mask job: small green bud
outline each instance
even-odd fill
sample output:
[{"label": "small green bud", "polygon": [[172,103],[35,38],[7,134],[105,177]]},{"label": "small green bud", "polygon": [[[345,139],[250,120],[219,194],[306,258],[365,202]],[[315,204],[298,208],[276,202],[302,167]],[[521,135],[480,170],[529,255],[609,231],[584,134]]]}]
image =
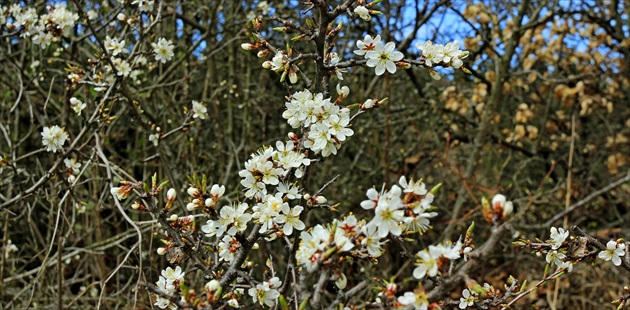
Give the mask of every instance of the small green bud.
[{"label": "small green bud", "polygon": [[[437,193],[441,188],[443,184],[441,183],[439,183],[433,187],[429,192],[434,195],[437,194]],[[386,98],[384,99],[382,100],[384,100],[388,99]]]}]

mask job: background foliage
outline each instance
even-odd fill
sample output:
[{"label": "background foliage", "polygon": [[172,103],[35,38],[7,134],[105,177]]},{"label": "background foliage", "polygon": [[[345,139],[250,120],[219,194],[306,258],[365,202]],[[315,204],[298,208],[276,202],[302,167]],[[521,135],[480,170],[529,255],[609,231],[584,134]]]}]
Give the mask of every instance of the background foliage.
[{"label": "background foliage", "polygon": [[[412,40],[444,43],[459,39],[471,54],[465,63],[473,73],[445,71],[441,81],[432,80],[426,69],[414,67],[391,75],[375,76],[371,68],[353,67],[342,82],[351,88],[349,102],[362,102],[367,98],[390,98],[387,105],[360,118],[353,126],[355,133],[335,157],[323,159],[309,179],[307,191],[313,192],[339,173],[340,178],[324,192],[330,202],[340,202],[339,214],[365,212],[358,206],[369,187],[395,183],[402,174],[433,184],[444,183],[436,202],[440,216],[432,220],[435,229],[416,239],[421,249],[439,240],[456,239],[472,221],[483,222],[479,199],[501,192],[516,203],[512,235],[502,239],[500,249],[474,273],[477,280],[499,285],[510,275],[532,282],[542,277],[545,261],[510,245],[517,238],[546,238],[550,226],[578,225],[604,240],[630,235],[629,139],[630,135],[630,54],[629,5],[623,1],[483,1],[471,6],[459,1],[382,1],[378,8],[384,13],[369,23],[349,19],[336,44],[340,55],[351,58],[355,40],[377,32],[387,41],[394,41],[405,56],[419,57]],[[138,83],[125,82],[121,90],[99,106],[103,94],[86,85],[72,87],[67,74],[80,70],[89,72],[100,47],[87,28],[77,27],[74,34],[44,49],[0,25],[0,155],[4,157],[0,171],[0,197],[3,249],[7,250],[10,239],[19,251],[2,256],[0,303],[12,307],[124,307],[137,296],[140,308],[150,306],[148,293],[135,290],[139,262],[148,267],[141,275],[143,281],[153,282],[167,262],[154,253],[159,241],[156,221],[130,210],[131,200],[124,205],[143,233],[142,254],[133,249],[139,236],[119,212],[109,194],[109,177],[94,146],[96,140],[115,169],[113,179],[149,181],[154,172],[179,191],[178,205],[183,208],[187,174],[206,174],[211,183],[225,184],[233,201],[240,189],[238,172],[251,152],[284,138],[290,128],[282,117],[285,99],[302,84],[289,89],[280,83],[278,75],[261,67],[261,60],[239,48],[242,42],[250,42],[248,23],[253,14],[267,16],[266,7],[255,1],[189,1],[160,3],[161,19],[151,36],[169,38],[176,45],[174,61],[155,64],[142,73]],[[611,271],[613,266],[583,264],[570,276],[544,287],[521,302],[543,307],[593,309],[618,298],[627,275]],[[41,142],[41,128],[59,123],[78,144],[71,155],[83,163],[82,178],[71,188],[58,154],[44,152]],[[129,4],[69,1],[68,8],[74,11],[98,10],[96,37],[103,41],[105,33],[118,33],[132,44],[145,38],[118,23],[105,24],[102,20],[113,20],[120,11],[132,13]],[[412,273],[404,245],[392,242],[389,254],[379,260],[376,276]],[[311,16],[296,0],[273,5],[269,14],[299,21]],[[282,47],[293,35],[270,30],[279,25],[265,16],[263,24],[268,41]],[[204,120],[186,118],[192,99],[207,105],[209,118]],[[80,97],[89,106],[79,118],[70,108],[70,97]],[[331,221],[329,213],[311,212],[306,222],[310,225]],[[275,249],[264,244],[257,258],[261,266]],[[158,147],[147,139],[158,126],[163,134]],[[46,4],[40,1],[22,2],[44,13]],[[483,241],[489,229],[479,224],[476,238]],[[593,193],[622,178],[618,185],[592,197]],[[204,278],[192,279],[190,285],[203,286]],[[561,211],[579,202],[583,204],[562,215]],[[300,68],[308,74],[316,69],[306,64]],[[93,112],[100,116],[98,122],[88,123]]]}]

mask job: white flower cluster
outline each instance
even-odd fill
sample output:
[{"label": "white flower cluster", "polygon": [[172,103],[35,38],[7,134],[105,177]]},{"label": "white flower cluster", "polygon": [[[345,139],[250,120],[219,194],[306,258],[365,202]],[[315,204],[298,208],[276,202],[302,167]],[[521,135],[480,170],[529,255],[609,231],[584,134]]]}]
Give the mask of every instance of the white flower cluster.
[{"label": "white flower cluster", "polygon": [[564,242],[569,235],[569,231],[566,231],[562,228],[551,227],[550,232],[550,241],[553,243],[552,248],[553,250],[557,250]]},{"label": "white flower cluster", "polygon": [[295,206],[291,208],[288,202],[285,202],[282,197],[282,192],[275,195],[265,195],[262,201],[252,208],[254,212],[253,217],[260,226],[259,233],[265,233],[277,227],[281,227],[282,232],[286,235],[291,235],[294,229],[301,230],[305,229],[305,224],[300,219],[300,214],[305,209],[301,206]]},{"label": "white flower cluster", "polygon": [[[399,181],[402,188],[394,184],[390,191],[383,191],[379,193],[373,188],[369,189],[366,194],[369,199],[360,203],[363,209],[375,211],[375,216],[367,225],[372,226],[378,231],[378,235],[382,238],[386,237],[390,233],[397,236],[402,234],[403,231],[425,233],[430,227],[429,218],[435,217],[437,212],[427,212],[433,199],[433,194],[428,192],[421,180],[407,182],[406,178],[402,176]],[[401,195],[405,194],[404,201]]]},{"label": "white flower cluster", "polygon": [[44,127],[42,133],[42,142],[48,152],[52,151],[54,154],[58,150],[62,150],[62,146],[63,146],[66,140],[68,140],[68,135],[63,128],[62,128],[57,125],[50,127]]},{"label": "white flower cluster", "polygon": [[287,110],[283,112],[283,118],[287,119],[290,126],[294,128],[304,127],[309,131],[304,142],[304,146],[316,153],[320,153],[325,157],[335,154],[343,141],[348,137],[353,135],[354,131],[349,128],[350,122],[350,110],[347,108],[343,108],[331,102],[331,98],[324,99],[321,93],[313,94],[308,90],[293,93],[291,100],[285,103]]},{"label": "white flower cluster", "polygon": [[220,211],[219,219],[215,220],[208,220],[206,224],[202,226],[202,231],[205,231],[207,237],[217,236],[220,237],[225,233],[231,236],[235,236],[237,233],[242,232],[247,228],[247,223],[252,219],[252,215],[246,212],[249,208],[248,203],[242,203],[238,205],[223,206]]},{"label": "white flower cluster", "polygon": [[[18,2],[9,7],[8,11],[9,15],[5,18],[4,14],[0,14],[0,25],[6,25],[7,29],[19,30],[22,37],[31,38],[34,44],[38,44],[44,49],[53,42],[58,42],[63,34],[66,36],[70,34],[76,23],[79,18],[78,14],[68,11],[64,4],[57,4],[48,7],[48,13],[38,16],[36,9],[31,7],[23,7]],[[0,7],[0,12],[4,13],[7,9],[4,7]]]},{"label": "white flower cluster", "polygon": [[254,288],[253,287],[248,290],[248,295],[252,296],[254,303],[258,302],[261,306],[265,305],[269,307],[274,306],[275,302],[280,295],[279,291],[277,290],[282,284],[278,277],[274,277],[266,281],[259,284]]},{"label": "white flower cluster", "polygon": [[462,251],[462,244],[459,240],[453,245],[450,241],[444,244],[438,245],[436,246],[430,245],[428,249],[420,251],[416,254],[417,258],[416,267],[413,272],[413,276],[418,279],[422,279],[426,276],[435,277],[438,273],[438,261],[443,258],[451,260],[459,259],[462,253],[470,250],[472,248],[467,248]]},{"label": "white flower cluster", "polygon": [[247,198],[251,198],[262,199],[267,193],[267,185],[278,186],[281,179],[286,178],[291,170],[295,168],[295,177],[302,178],[304,166],[310,165],[310,160],[304,154],[297,152],[295,144],[291,141],[284,143],[278,141],[275,149],[269,146],[261,148],[257,153],[252,154],[250,159],[245,164],[245,169],[238,172],[242,178],[241,183],[247,190],[245,194]]},{"label": "white flower cluster", "polygon": [[571,262],[565,261],[566,257],[567,257],[564,252],[559,250],[562,245],[565,241],[569,235],[569,232],[561,228],[552,227],[550,230],[550,241],[552,244],[552,248],[547,252],[546,259],[547,263],[551,263],[555,264],[559,268],[567,268],[568,271],[571,272],[573,268],[573,264]]},{"label": "white flower cluster", "polygon": [[445,45],[438,44],[434,44],[430,41],[426,41],[424,44],[416,43],[416,47],[420,49],[425,59],[425,65],[432,67],[441,63],[446,66],[449,66],[457,69],[463,65],[462,59],[467,58],[470,52],[460,50],[460,43],[456,40]]},{"label": "white flower cluster", "polygon": [[333,253],[347,252],[354,248],[354,244],[349,238],[354,232],[356,235],[355,226],[358,230],[358,225],[351,225],[352,229],[346,230],[342,228],[347,224],[354,222],[356,223],[356,219],[351,214],[342,224],[335,219],[330,227],[325,227],[318,224],[313,229],[308,232],[302,232],[300,236],[301,240],[296,255],[296,260],[299,265],[304,265],[309,272],[315,271],[320,262],[328,259],[327,255],[331,254],[331,244],[334,249]]},{"label": "white flower cluster", "polygon": [[105,48],[112,56],[116,56],[123,53],[127,53],[126,49],[125,48],[125,40],[120,41],[116,38],[111,38],[110,36],[106,36],[104,43]]},{"label": "white flower cluster", "polygon": [[[162,271],[156,284],[158,288],[166,293],[173,294],[178,290],[180,284],[183,282],[185,273],[180,266],[176,266],[175,270],[169,267]],[[161,309],[164,309],[168,307],[170,309],[177,309],[176,305],[172,303],[169,299],[157,296],[157,301],[153,304],[157,306]]]},{"label": "white flower cluster", "polygon": [[63,160],[66,167],[66,173],[68,176],[68,182],[72,184],[75,180],[76,178],[75,176],[79,174],[80,170],[80,168],[82,165],[81,163],[76,161],[76,159],[72,158],[67,158]]},{"label": "white flower cluster", "polygon": [[234,261],[237,252],[241,246],[240,242],[234,237],[229,235],[225,235],[221,240],[218,245],[219,249],[219,254],[220,260],[224,260],[228,262]]},{"label": "white flower cluster", "polygon": [[366,66],[375,68],[375,74],[381,76],[386,70],[392,74],[396,72],[396,66],[395,62],[402,60],[404,56],[401,52],[395,50],[395,42],[389,42],[385,44],[381,41],[380,35],[373,37],[369,35],[366,35],[363,40],[359,40],[355,43],[359,49],[354,51],[355,54],[362,56],[367,60]]},{"label": "white flower cluster", "polygon": [[383,253],[381,237],[377,233],[376,227],[367,225],[365,220],[360,221],[351,213],[341,222],[335,219],[331,225],[327,226],[318,225],[307,232],[302,232],[300,236],[301,240],[296,255],[296,260],[298,264],[304,266],[310,272],[316,270],[320,262],[327,261],[333,254],[347,252],[353,249],[353,254],[362,257],[370,256],[375,258],[381,256]]}]

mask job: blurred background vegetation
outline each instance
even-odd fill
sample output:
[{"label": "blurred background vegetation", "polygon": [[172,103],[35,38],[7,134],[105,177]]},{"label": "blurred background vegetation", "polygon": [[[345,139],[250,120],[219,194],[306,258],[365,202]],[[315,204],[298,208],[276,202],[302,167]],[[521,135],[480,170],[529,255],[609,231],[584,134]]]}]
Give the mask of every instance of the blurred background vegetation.
[{"label": "blurred background vegetation", "polygon": [[[475,237],[481,244],[489,229],[480,213],[480,199],[500,192],[515,202],[512,237],[503,240],[499,251],[478,270],[476,281],[501,285],[509,275],[532,282],[543,277],[544,259],[510,245],[516,238],[547,238],[550,226],[577,225],[604,240],[630,235],[630,183],[624,182],[589,199],[580,207],[550,222],[553,216],[630,173],[630,39],[628,1],[482,1],[471,4],[461,1],[383,1],[376,8],[384,13],[369,22],[345,19],[335,50],[344,58],[351,58],[355,42],[366,34],[380,34],[385,41],[394,41],[408,59],[421,56],[413,43],[428,40],[443,44],[458,39],[471,54],[464,62],[473,74],[443,70],[441,81],[433,80],[426,69],[417,67],[378,77],[371,68],[352,68],[339,83],[351,87],[349,102],[358,103],[368,98],[389,98],[389,104],[361,116],[353,125],[354,134],[336,155],[317,162],[306,191],[314,192],[339,173],[339,179],[323,193],[329,201],[341,203],[338,214],[366,215],[359,206],[368,188],[396,183],[400,175],[424,179],[428,186],[444,183],[434,202],[440,215],[432,221],[435,229],[416,237],[419,249],[439,241],[457,239],[473,220],[478,223]],[[42,151],[41,127],[59,123],[73,138],[88,124],[73,114],[68,100],[74,96],[86,101],[90,115],[102,95],[88,86],[70,87],[67,77],[70,68],[88,71],[98,47],[90,40],[71,38],[45,49],[9,35],[11,31],[0,25],[0,122],[3,136],[0,140],[0,154],[5,160],[0,168],[0,196],[3,250],[11,239],[19,251],[2,256],[0,303],[15,308],[48,308],[61,303],[70,308],[95,307],[99,301],[104,308],[125,308],[133,298],[139,260],[146,266],[143,281],[154,282],[167,261],[154,254],[160,238],[149,238],[158,227],[142,214],[130,211],[131,200],[124,203],[145,234],[142,256],[133,251],[121,269],[113,272],[137,242],[137,236],[113,204],[106,181],[107,175],[91,144],[95,136],[85,135],[73,155],[87,167],[79,184],[70,190],[63,167],[48,171],[58,157]],[[175,59],[167,64],[154,63],[137,84],[129,82],[101,110],[102,121],[91,129],[103,138],[103,148],[110,162],[120,168],[119,179],[148,181],[153,172],[179,190],[179,206],[184,206],[186,175],[206,174],[210,182],[226,185],[233,201],[240,191],[238,172],[252,151],[284,139],[291,129],[281,116],[286,96],[305,86],[301,82],[288,89],[277,74],[261,67],[262,60],[240,48],[240,43],[251,42],[248,20],[257,15],[276,15],[302,23],[313,14],[296,1],[277,3],[269,1],[270,9],[259,1],[164,1],[161,22],[157,26],[156,37],[166,37],[176,44]],[[540,289],[518,305],[525,307],[572,309],[602,308],[618,296],[629,278],[606,263],[596,267],[581,263],[571,275]],[[389,255],[379,261],[377,276],[411,273],[412,268],[399,253],[408,250],[391,241]],[[279,25],[265,16],[262,31],[275,46],[284,46],[295,34],[270,31]],[[181,126],[193,99],[207,105],[209,118]],[[117,14],[120,4],[83,1],[82,10],[97,9],[105,20]],[[329,222],[332,214],[311,211],[306,225]],[[155,147],[147,138],[158,126],[163,134],[177,128]],[[125,32],[118,23],[105,26],[103,33]],[[263,245],[259,259],[261,265],[274,249]],[[293,49],[308,52],[313,47],[297,40]],[[35,185],[44,176],[46,181],[16,201],[11,200]],[[46,10],[42,1],[23,1],[27,5]],[[308,76],[316,69],[309,63],[299,66]],[[192,278],[190,285],[202,286],[205,280]],[[147,292],[138,292],[145,304],[149,305]],[[131,44],[139,38],[129,35],[124,38]],[[68,8],[74,10],[78,2],[68,2]],[[557,285],[560,299],[552,298]],[[183,207],[176,213],[189,214]]]}]

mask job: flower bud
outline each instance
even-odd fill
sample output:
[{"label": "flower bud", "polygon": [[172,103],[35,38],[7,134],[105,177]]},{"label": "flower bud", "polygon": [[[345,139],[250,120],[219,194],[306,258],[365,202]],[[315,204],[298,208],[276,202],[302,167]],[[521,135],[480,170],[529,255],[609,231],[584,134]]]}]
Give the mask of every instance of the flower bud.
[{"label": "flower bud", "polygon": [[196,205],[193,203],[188,203],[186,206],[187,210],[190,211],[194,211],[196,209]]},{"label": "flower bud", "polygon": [[254,45],[250,43],[243,43],[242,45],[241,43],[241,48],[248,51],[253,50],[255,49],[255,45]]},{"label": "flower bud", "polygon": [[271,67],[271,62],[269,61],[265,61],[264,63],[263,61],[262,67],[265,69],[270,69]]},{"label": "flower bud", "polygon": [[169,219],[171,221],[176,221],[178,218],[179,217],[175,214],[172,214]]},{"label": "flower bud", "polygon": [[303,195],[303,198],[307,200],[309,200],[311,198],[310,194],[307,193]]},{"label": "flower bud", "polygon": [[513,209],[513,205],[511,201],[505,201],[507,200],[505,196],[501,194],[498,194],[493,197],[492,202],[492,209],[495,216],[497,218],[500,220],[504,220],[508,215],[512,213]]},{"label": "flower bud", "polygon": [[503,209],[503,211],[502,215],[504,219],[508,217],[513,211],[513,205],[511,201],[510,201],[506,203]]},{"label": "flower bud", "polygon": [[506,198],[505,196],[501,194],[498,194],[494,196],[492,200],[492,204],[493,208],[497,209],[502,207],[506,202]]},{"label": "flower bud", "polygon": [[257,53],[257,57],[260,58],[264,58],[269,55],[270,51],[269,49],[264,49],[262,50]]},{"label": "flower bud", "polygon": [[117,19],[121,21],[125,21],[126,19],[126,18],[125,14],[121,13],[120,12],[117,16]]},{"label": "flower bud", "polygon": [[365,110],[373,108],[375,105],[375,103],[373,99],[368,99],[361,105],[361,109]]},{"label": "flower bud", "polygon": [[291,84],[296,84],[298,80],[298,77],[295,71],[292,67],[289,72],[289,80]]},{"label": "flower bud", "polygon": [[194,187],[190,187],[187,189],[187,193],[192,197],[197,196],[199,193],[199,189],[198,189]]},{"label": "flower bud", "polygon": [[116,197],[120,200],[123,200],[127,198],[129,195],[131,191],[131,188],[128,186],[123,186],[119,187],[114,187],[110,189],[110,193],[113,195],[118,196]]},{"label": "flower bud", "polygon": [[214,202],[212,198],[207,198],[204,203],[206,207],[211,207],[214,203]]},{"label": "flower bud", "polygon": [[167,192],[167,200],[169,201],[173,201],[176,197],[176,190],[174,188],[170,188]]},{"label": "flower bud", "polygon": [[217,291],[220,287],[220,283],[218,280],[214,279],[205,284],[205,289],[208,291],[213,292]]},{"label": "flower bud", "polygon": [[324,204],[328,201],[327,200],[325,197],[321,196],[318,196],[316,197],[315,198],[315,202],[318,204]]},{"label": "flower bud", "polygon": [[492,223],[494,221],[492,220],[493,212],[492,207],[485,196],[482,196],[481,200],[482,208],[482,214],[484,218],[488,223]]},{"label": "flower bud", "polygon": [[221,197],[222,197],[225,192],[225,186],[221,185],[220,187],[218,184],[214,184],[211,188],[210,194],[214,196],[217,196],[217,199]]},{"label": "flower bud", "polygon": [[348,86],[340,86],[340,84],[338,84],[336,88],[338,95],[344,98],[348,96],[350,91]]},{"label": "flower bud", "polygon": [[252,246],[252,249],[255,250],[259,249],[260,247],[258,243],[254,243]]},{"label": "flower bud", "polygon": [[137,210],[140,208],[140,204],[138,202],[134,202],[131,207],[132,209]]},{"label": "flower bud", "polygon": [[391,296],[395,295],[397,291],[397,285],[394,283],[388,283],[386,286],[387,294]]},{"label": "flower bud", "polygon": [[161,256],[166,254],[167,250],[167,249],[163,247],[159,247],[157,250],[157,254]]}]

